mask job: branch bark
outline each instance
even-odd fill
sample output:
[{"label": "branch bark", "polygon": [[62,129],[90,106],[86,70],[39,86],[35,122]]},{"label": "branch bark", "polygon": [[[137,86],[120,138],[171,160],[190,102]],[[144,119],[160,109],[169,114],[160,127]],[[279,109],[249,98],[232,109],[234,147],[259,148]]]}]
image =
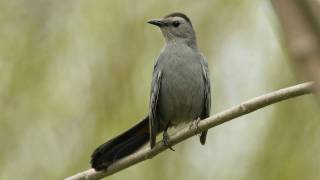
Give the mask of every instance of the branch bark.
[{"label": "branch bark", "polygon": [[[206,130],[224,123],[236,118],[252,112],[264,107],[284,100],[311,93],[315,90],[313,82],[307,82],[272,92],[252,99],[230,108],[226,110],[216,114],[210,117],[200,121],[196,126],[195,122],[190,123],[190,126],[185,127],[180,131],[171,136],[169,142],[171,145],[175,145],[197,134],[202,131]],[[167,149],[161,140],[153,149],[145,148],[114,163],[108,169],[104,171],[95,171],[94,169],[90,169],[67,178],[64,180],[91,180],[100,179],[104,177],[109,176],[115,173],[145,160],[150,159],[156,155]]]}]

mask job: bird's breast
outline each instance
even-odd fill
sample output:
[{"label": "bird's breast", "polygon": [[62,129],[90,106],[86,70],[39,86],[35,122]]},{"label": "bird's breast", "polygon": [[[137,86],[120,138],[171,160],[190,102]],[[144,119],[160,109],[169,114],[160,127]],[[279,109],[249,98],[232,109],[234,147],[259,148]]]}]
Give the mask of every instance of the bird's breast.
[{"label": "bird's breast", "polygon": [[171,125],[176,125],[182,122],[190,121],[199,117],[202,111],[204,103],[204,83],[202,73],[202,68],[200,62],[195,57],[189,56],[185,57],[181,56],[177,56],[175,57],[171,57],[168,61],[163,64],[162,71],[162,75],[159,98],[158,100],[159,104],[159,110],[161,122],[165,124],[170,121]]}]

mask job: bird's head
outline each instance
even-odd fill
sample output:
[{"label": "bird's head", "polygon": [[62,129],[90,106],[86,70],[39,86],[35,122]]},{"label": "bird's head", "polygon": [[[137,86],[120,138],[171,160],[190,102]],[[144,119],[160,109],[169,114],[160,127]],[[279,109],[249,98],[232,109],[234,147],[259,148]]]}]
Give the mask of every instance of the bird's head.
[{"label": "bird's head", "polygon": [[167,43],[173,43],[171,42],[178,43],[187,43],[187,45],[192,46],[196,46],[196,36],[192,24],[190,20],[186,15],[182,13],[176,12],[177,13],[172,13],[160,19],[156,19],[150,20],[147,22],[160,28]]}]

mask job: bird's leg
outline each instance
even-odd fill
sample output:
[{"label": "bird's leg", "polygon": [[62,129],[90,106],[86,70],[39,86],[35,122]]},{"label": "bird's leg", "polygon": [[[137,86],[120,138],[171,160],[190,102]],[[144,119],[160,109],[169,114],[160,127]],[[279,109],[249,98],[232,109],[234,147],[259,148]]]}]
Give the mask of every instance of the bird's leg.
[{"label": "bird's leg", "polygon": [[168,122],[163,132],[163,141],[164,145],[168,147],[170,150],[175,151],[169,143],[169,136],[167,132],[168,128],[169,128],[170,122]]},{"label": "bird's leg", "polygon": [[199,129],[198,125],[201,119],[200,118],[199,116],[194,122],[196,127],[196,134],[199,134],[198,129]]}]

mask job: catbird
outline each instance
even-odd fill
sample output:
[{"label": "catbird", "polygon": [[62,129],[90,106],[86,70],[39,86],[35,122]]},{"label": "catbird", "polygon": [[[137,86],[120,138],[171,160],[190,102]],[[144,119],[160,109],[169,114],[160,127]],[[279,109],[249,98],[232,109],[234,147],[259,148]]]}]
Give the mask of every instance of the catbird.
[{"label": "catbird", "polygon": [[[208,65],[205,57],[198,48],[197,44],[195,31],[189,18],[183,13],[176,12],[168,15],[163,18],[148,21],[148,23],[159,27],[165,39],[165,44],[154,66],[151,87],[150,103],[148,115],[140,122],[130,129],[101,145],[95,150],[91,156],[91,164],[94,169],[99,171],[105,169],[116,161],[135,152],[149,141],[152,149],[155,145],[156,141],[156,136],[163,131],[163,140],[164,144],[171,148],[168,142],[168,138],[167,129],[172,126],[175,126],[195,120],[197,121],[206,118],[210,115],[211,103],[211,94]],[[200,141],[203,146],[206,140],[207,131],[202,131],[200,137]]]}]

